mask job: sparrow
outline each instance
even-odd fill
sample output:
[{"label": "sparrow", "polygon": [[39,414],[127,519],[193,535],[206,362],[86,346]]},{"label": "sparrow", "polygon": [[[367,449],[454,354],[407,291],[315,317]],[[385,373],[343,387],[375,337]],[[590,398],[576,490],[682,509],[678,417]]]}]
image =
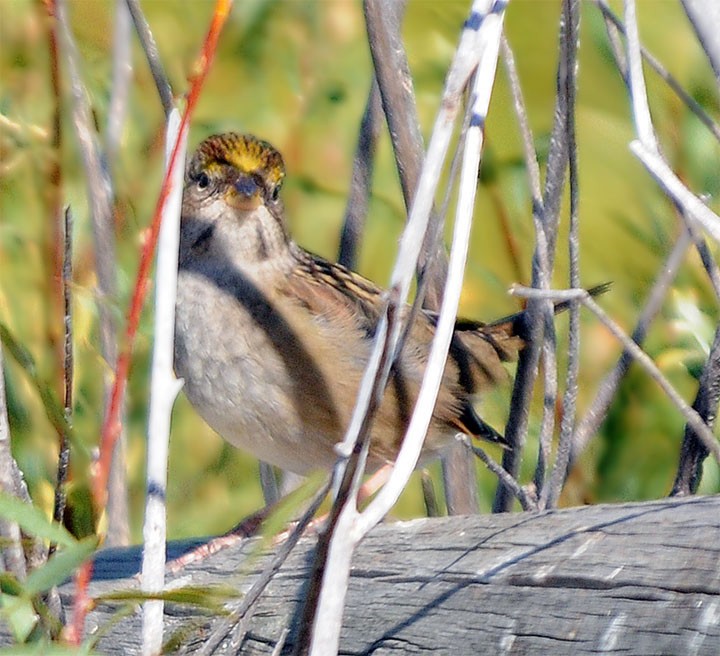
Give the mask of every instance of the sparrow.
[{"label": "sparrow", "polygon": [[[226,133],[208,137],[199,146],[187,165],[181,219],[175,333],[175,370],[184,379],[186,396],[205,422],[230,443],[271,464],[303,475],[317,469],[331,470],[338,457],[334,445],[343,441],[385,301],[382,288],[354,271],[304,250],[289,235],[280,193],[286,170],[281,154],[268,143],[248,134]],[[423,447],[422,461],[439,456],[459,432],[506,446],[503,436],[481,419],[474,405],[482,392],[508,378],[504,363],[514,359],[525,344],[525,315],[520,313],[490,324],[466,320],[457,321],[437,401]],[[392,367],[388,383],[371,428],[368,464],[370,471],[394,460],[401,444],[420,388],[436,326],[437,315],[422,309],[412,317],[401,352]],[[409,304],[400,311],[410,316]]]}]

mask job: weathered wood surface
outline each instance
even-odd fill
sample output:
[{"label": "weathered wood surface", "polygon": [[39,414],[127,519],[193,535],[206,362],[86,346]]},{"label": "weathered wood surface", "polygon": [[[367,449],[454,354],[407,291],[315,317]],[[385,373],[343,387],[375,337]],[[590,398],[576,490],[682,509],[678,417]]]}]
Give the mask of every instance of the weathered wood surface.
[{"label": "weathered wood surface", "polygon": [[[720,652],[720,496],[616,505],[593,506],[553,512],[428,519],[379,526],[361,545],[354,560],[341,643],[341,654],[392,654],[396,653],[560,655],[605,654],[717,656]],[[237,654],[270,654],[286,626],[292,626],[306,578],[314,539],[303,539],[263,595],[250,622],[250,629]],[[245,592],[266,561],[257,555],[257,542],[246,541],[187,568],[172,580],[192,585],[223,584]],[[97,574],[110,579],[93,583],[93,594],[129,585],[113,576],[125,576],[137,563],[138,551],[108,550],[99,557]],[[102,654],[137,654],[139,634],[139,614],[121,620],[99,644]],[[167,610],[171,630],[197,619],[197,611],[171,604]],[[89,626],[103,625],[109,617],[110,606],[102,604],[90,615]],[[199,645],[218,618],[205,617],[202,632],[189,638],[191,645]],[[217,653],[237,653],[224,644]],[[292,644],[292,632],[286,641],[285,654]]]}]

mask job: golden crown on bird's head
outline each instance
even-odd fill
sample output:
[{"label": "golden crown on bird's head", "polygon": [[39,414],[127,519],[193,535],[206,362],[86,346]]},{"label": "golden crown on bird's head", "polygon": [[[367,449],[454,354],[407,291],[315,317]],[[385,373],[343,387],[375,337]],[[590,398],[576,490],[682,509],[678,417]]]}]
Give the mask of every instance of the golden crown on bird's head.
[{"label": "golden crown on bird's head", "polygon": [[210,172],[228,165],[248,175],[259,175],[266,183],[279,188],[285,175],[285,168],[282,156],[272,145],[251,135],[232,132],[210,136],[199,145],[190,163],[188,171],[191,177],[201,171]]}]

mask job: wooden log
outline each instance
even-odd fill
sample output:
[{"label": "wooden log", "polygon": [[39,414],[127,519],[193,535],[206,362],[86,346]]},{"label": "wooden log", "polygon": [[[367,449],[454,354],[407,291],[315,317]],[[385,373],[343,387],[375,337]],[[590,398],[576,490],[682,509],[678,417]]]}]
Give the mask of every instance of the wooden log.
[{"label": "wooden log", "polygon": [[[377,527],[358,549],[352,571],[341,640],[341,654],[393,654],[397,653],[562,655],[609,654],[716,656],[720,653],[720,496],[574,508],[548,512],[439,518],[390,523]],[[304,537],[263,594],[249,621],[248,632],[235,652],[226,640],[215,653],[270,654],[286,628],[290,627],[283,652],[289,654],[315,539]],[[245,593],[267,561],[268,554],[260,555],[258,540],[245,540],[169,578],[173,585],[223,585]],[[92,595],[137,584],[127,577],[138,568],[139,549],[109,549],[99,554]],[[168,635],[179,628],[196,628],[181,640],[191,654],[223,619],[179,604],[167,604]],[[120,620],[98,644],[103,654],[138,654],[140,614]],[[93,630],[108,623],[113,605],[102,602],[90,616],[87,627]],[[66,585],[62,594],[68,599],[73,587]]]}]

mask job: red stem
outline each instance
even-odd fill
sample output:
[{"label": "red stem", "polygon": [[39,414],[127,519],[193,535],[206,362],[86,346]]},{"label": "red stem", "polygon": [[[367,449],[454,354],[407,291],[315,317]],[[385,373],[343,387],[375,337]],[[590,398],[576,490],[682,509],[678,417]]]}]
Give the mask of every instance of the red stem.
[{"label": "red stem", "polygon": [[[165,174],[148,235],[142,249],[138,272],[126,324],[124,347],[118,358],[108,412],[102,429],[98,461],[94,467],[92,484],[93,498],[99,517],[106,506],[107,486],[113,450],[121,429],[120,404],[128,375],[132,350],[149,284],[149,274],[158,239],[163,209],[169,193],[171,176],[178,163],[180,138],[178,138],[172,152],[168,168]],[[217,0],[210,25],[197,63],[192,70],[198,72],[190,77],[190,90],[178,134],[183,135],[187,128],[215,54],[220,33],[229,13],[232,0]],[[67,627],[66,638],[71,644],[80,645],[84,622],[89,606],[87,590],[92,574],[92,562],[87,562],[79,570],[75,578],[76,592],[71,625]]]}]

